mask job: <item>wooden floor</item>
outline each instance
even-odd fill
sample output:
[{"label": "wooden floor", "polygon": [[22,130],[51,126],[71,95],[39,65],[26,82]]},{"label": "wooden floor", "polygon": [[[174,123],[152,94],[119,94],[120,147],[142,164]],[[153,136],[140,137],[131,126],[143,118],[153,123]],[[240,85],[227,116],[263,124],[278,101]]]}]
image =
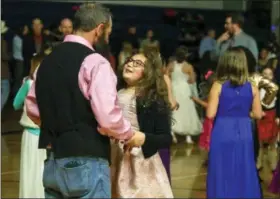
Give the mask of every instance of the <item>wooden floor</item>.
[{"label": "wooden floor", "polygon": [[[195,145],[189,145],[182,143],[172,147],[172,160],[171,164],[172,184],[173,191],[176,198],[205,198],[206,190],[206,180],[207,170],[203,165],[205,154],[201,153]],[[21,128],[18,123],[21,113],[12,111],[11,104],[10,102],[1,113],[1,130],[2,134],[1,149],[2,154],[1,159],[2,166],[1,173],[1,198],[18,198],[19,186],[19,174],[21,139]],[[267,166],[262,170],[261,176],[264,180],[262,185],[265,198],[277,198],[276,196],[271,194],[267,191],[267,187],[271,179],[271,172],[269,171]]]},{"label": "wooden floor", "polygon": [[[206,168],[203,167],[202,164],[204,160],[203,155],[195,146],[189,146],[184,143],[177,145],[173,147],[172,152],[172,161],[171,165],[172,175],[172,187],[176,198],[205,198],[206,188],[206,174],[207,176]],[[1,136],[3,140],[2,143],[2,171],[1,169],[2,198],[18,198],[19,182],[19,173],[21,138],[21,133],[12,133]],[[267,188],[268,184],[271,179],[271,175],[267,168],[260,174],[264,180],[263,187],[265,198],[278,198],[274,195],[268,193]],[[5,144],[7,147],[5,150]]]}]

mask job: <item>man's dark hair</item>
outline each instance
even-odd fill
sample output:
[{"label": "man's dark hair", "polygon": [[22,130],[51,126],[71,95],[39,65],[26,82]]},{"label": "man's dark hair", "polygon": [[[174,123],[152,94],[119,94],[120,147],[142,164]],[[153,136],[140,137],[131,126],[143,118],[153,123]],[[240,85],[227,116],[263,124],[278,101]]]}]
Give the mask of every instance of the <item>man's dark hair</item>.
[{"label": "man's dark hair", "polygon": [[232,24],[238,24],[240,28],[242,28],[244,24],[245,21],[243,16],[242,14],[237,12],[234,12],[229,14],[228,13],[227,18],[231,18],[232,20]]},{"label": "man's dark hair", "polygon": [[111,19],[111,15],[110,10],[100,4],[92,3],[88,3],[80,6],[79,10],[75,13],[73,24],[74,28],[75,31],[80,30],[85,32],[89,32],[96,28],[98,25],[103,24],[107,25]]}]

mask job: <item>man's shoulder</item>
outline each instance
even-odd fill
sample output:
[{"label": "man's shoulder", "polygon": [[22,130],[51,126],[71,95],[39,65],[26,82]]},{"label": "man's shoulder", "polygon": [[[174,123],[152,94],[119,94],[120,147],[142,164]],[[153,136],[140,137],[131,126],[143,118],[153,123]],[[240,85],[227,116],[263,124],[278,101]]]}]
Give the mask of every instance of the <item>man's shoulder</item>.
[{"label": "man's shoulder", "polygon": [[250,35],[244,32],[243,33],[243,37],[244,37],[248,40],[254,42],[255,42],[255,39]]},{"label": "man's shoulder", "polygon": [[94,66],[95,65],[106,65],[110,66],[110,65],[109,61],[100,54],[95,52],[93,52],[93,53],[87,56],[84,60],[84,62],[86,62],[90,63]]}]

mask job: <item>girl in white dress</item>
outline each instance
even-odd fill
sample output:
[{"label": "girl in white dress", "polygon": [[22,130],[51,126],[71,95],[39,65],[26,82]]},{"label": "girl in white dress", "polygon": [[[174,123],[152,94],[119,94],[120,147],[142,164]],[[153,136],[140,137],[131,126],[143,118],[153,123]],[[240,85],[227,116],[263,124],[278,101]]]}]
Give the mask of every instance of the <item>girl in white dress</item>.
[{"label": "girl in white dress", "polygon": [[174,125],[172,129],[173,133],[173,141],[177,142],[175,134],[186,136],[186,142],[192,143],[191,136],[199,135],[202,129],[202,125],[196,109],[195,103],[191,100],[191,96],[197,95],[197,91],[195,85],[195,74],[192,65],[191,65],[185,61],[187,57],[188,53],[186,47],[179,47],[176,51],[175,58],[177,59],[171,64],[170,69],[171,73],[172,85],[173,94],[176,100],[180,104],[179,109],[173,112]]},{"label": "girl in white dress", "polygon": [[30,76],[26,77],[14,100],[13,105],[14,109],[17,110],[23,108],[23,111],[20,123],[24,128],[21,144],[20,174],[19,193],[19,198],[45,198],[43,184],[42,180],[43,176],[44,161],[46,158],[46,151],[43,149],[38,149],[39,136],[40,132],[40,128],[27,116],[26,112],[26,108],[24,102],[33,82],[33,78],[32,77],[35,70],[44,57],[39,55],[32,59],[32,66]]}]

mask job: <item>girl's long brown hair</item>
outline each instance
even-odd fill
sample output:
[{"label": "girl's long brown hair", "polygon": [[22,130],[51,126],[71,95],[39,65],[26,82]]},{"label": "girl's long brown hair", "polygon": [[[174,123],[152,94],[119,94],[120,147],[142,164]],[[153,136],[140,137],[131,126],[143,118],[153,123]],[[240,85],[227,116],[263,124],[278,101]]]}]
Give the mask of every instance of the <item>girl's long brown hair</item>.
[{"label": "girl's long brown hair", "polygon": [[[145,104],[148,105],[154,102],[160,103],[164,103],[165,106],[159,106],[162,107],[170,108],[170,104],[168,99],[168,95],[167,86],[164,80],[162,69],[163,65],[163,61],[162,60],[159,52],[157,51],[153,51],[149,50],[151,51],[144,51],[143,54],[146,58],[144,69],[144,71],[142,79],[137,83],[136,88],[136,94],[139,99]],[[118,87],[119,89],[127,87],[127,85],[122,76],[120,73],[118,82],[119,86]],[[122,67],[121,65],[120,72],[122,72],[124,64]]]}]

